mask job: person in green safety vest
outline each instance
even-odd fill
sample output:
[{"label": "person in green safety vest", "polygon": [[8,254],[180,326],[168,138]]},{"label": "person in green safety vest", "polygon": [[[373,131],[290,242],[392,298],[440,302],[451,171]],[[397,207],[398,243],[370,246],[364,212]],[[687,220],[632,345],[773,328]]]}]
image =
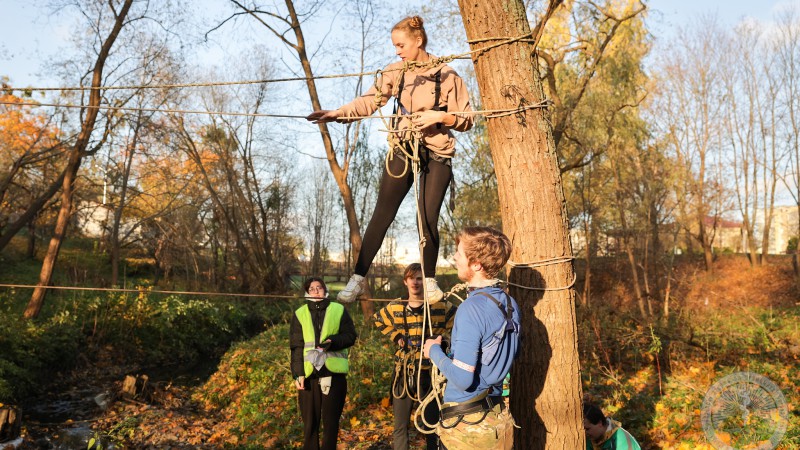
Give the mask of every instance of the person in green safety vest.
[{"label": "person in green safety vest", "polygon": [[[304,289],[307,302],[295,311],[290,327],[291,371],[298,394],[299,405],[304,427],[304,450],[336,450],[340,417],[343,410],[347,392],[348,350],[355,343],[357,336],[353,321],[344,306],[329,300],[327,287],[321,278],[311,277],[304,282]],[[320,424],[324,424],[321,446],[319,440]]]},{"label": "person in green safety vest", "polygon": [[641,450],[641,447],[632,435],[622,428],[620,423],[610,418],[605,416],[600,408],[592,404],[586,403],[583,408],[584,420],[584,428],[586,435],[586,450]]}]

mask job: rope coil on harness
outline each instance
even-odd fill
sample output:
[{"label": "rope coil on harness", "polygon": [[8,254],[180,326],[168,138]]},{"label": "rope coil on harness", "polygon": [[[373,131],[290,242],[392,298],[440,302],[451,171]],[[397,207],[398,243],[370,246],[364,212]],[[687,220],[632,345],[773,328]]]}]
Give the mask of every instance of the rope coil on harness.
[{"label": "rope coil on harness", "polygon": [[403,351],[402,356],[400,361],[396,361],[395,368],[395,376],[392,388],[392,395],[396,398],[403,398],[407,396],[413,401],[419,401],[419,386],[416,375],[417,371],[414,362],[417,351]]}]

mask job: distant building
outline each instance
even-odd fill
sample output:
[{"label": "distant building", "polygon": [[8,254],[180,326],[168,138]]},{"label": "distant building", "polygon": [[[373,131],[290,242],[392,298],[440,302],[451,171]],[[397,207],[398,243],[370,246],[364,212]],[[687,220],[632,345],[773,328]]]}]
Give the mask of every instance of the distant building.
[{"label": "distant building", "polygon": [[[76,230],[86,237],[99,239],[103,238],[110,232],[110,228],[113,222],[114,212],[113,208],[108,205],[91,201],[83,201],[78,204],[74,216]],[[124,235],[137,225],[135,221],[127,219],[123,216],[120,226],[120,236]],[[132,234],[133,237],[139,237],[139,230],[135,230]]]},{"label": "distant building", "polygon": [[704,218],[704,223],[708,230],[713,234],[712,249],[720,251],[728,251],[736,253],[740,253],[744,251],[745,247],[745,231],[742,222],[735,221],[722,218],[709,217]]},{"label": "distant building", "polygon": [[74,217],[76,228],[83,236],[91,238],[103,238],[106,234],[108,226],[113,219],[113,209],[106,205],[97,202],[87,201],[78,203]]},{"label": "distant building", "polygon": [[[797,206],[782,206],[773,208],[769,239],[769,245],[766,254],[785,254],[790,239],[799,235],[798,228],[798,210]],[[754,233],[758,250],[761,251],[765,218],[764,209],[756,210],[754,225]]]}]

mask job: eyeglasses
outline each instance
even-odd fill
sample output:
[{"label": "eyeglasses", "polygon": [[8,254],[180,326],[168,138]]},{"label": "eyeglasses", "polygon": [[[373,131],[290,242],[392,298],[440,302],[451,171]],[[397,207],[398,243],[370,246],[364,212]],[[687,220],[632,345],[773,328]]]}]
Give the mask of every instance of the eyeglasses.
[{"label": "eyeglasses", "polygon": [[315,292],[319,291],[324,292],[325,290],[325,288],[321,287],[309,287],[307,292]]}]

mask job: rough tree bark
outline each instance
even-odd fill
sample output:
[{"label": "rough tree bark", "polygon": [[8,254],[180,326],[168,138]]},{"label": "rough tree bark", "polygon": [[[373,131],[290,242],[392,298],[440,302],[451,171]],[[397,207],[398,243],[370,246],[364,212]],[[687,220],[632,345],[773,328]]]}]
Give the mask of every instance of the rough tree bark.
[{"label": "rough tree bark", "polygon": [[[585,447],[582,423],[581,392],[575,310],[574,271],[571,263],[553,263],[534,269],[517,267],[511,270],[509,280],[514,284],[555,290],[537,291],[512,287],[511,293],[521,304],[523,332],[519,355],[512,369],[511,411],[520,427],[515,436],[515,449],[575,449]],[[512,261],[529,262],[572,257],[568,233],[565,202],[552,132],[547,111],[534,109],[518,114],[488,119],[488,135],[496,173],[504,230],[513,243]],[[487,109],[505,109],[540,102],[543,96],[534,44],[518,41],[472,55],[483,106]],[[522,0],[487,1],[459,0],[463,22],[473,50],[498,42],[497,38],[512,38],[531,32]],[[531,35],[539,36],[546,20],[561,1],[550,0],[547,14]]]},{"label": "rough tree bark", "polygon": [[[74,145],[69,151],[68,161],[62,186],[61,204],[54,232],[42,265],[39,281],[26,308],[24,315],[24,319],[32,319],[37,317],[43,305],[48,286],[50,282],[61,245],[65,236],[72,210],[72,205],[76,179],[83,157],[87,155],[87,151],[99,111],[98,107],[101,101],[101,90],[93,89],[90,94],[89,100],[81,126],[81,130]],[[93,68],[91,86],[96,88],[101,86],[103,79],[103,72],[106,60],[114,43],[126,21],[126,17],[134,0],[125,0],[115,15],[114,25],[105,39],[99,51]]]}]

